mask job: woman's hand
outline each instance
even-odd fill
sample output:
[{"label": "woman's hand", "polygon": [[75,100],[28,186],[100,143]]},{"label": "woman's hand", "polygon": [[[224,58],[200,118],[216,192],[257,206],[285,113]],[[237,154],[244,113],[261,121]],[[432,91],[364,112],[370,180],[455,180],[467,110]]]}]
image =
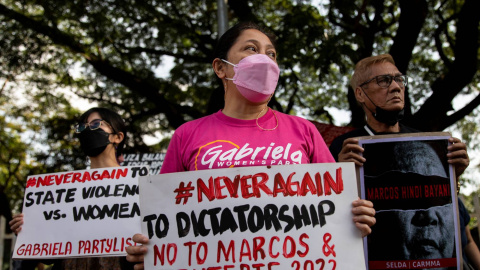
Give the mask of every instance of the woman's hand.
[{"label": "woman's hand", "polygon": [[142,245],[133,246],[129,246],[126,248],[127,254],[126,259],[130,262],[137,263],[134,267],[135,270],[139,270],[144,269],[144,256],[147,252],[147,247],[143,245],[148,243],[149,240],[148,237],[142,234],[135,234],[132,239],[134,242]]},{"label": "woman's hand", "polygon": [[24,225],[24,219],[23,221],[24,216],[23,213],[18,214],[14,215],[12,219],[9,223],[10,228],[16,235],[21,231],[22,227],[23,223]]},{"label": "woman's hand", "polygon": [[372,202],[367,200],[357,199],[352,203],[353,209],[352,207],[352,212],[354,215],[353,220],[356,226],[361,232],[363,238],[371,233],[371,227],[376,223],[375,214],[375,210]]}]

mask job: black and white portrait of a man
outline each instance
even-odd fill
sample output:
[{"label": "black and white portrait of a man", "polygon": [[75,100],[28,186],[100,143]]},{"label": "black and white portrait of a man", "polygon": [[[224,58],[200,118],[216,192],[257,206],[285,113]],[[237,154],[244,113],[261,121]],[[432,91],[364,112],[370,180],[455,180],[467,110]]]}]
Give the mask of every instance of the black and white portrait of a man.
[{"label": "black and white portrait of a man", "polygon": [[399,141],[391,141],[362,144],[365,150],[363,154],[366,159],[363,169],[363,193],[365,198],[372,201],[376,210],[376,218],[377,222],[372,229],[372,234],[367,237],[368,262],[377,261],[392,261],[392,268],[400,267],[406,270],[405,266],[415,269],[456,269],[457,246],[455,206],[451,186],[449,165],[446,157],[448,140],[407,140],[403,139]]}]

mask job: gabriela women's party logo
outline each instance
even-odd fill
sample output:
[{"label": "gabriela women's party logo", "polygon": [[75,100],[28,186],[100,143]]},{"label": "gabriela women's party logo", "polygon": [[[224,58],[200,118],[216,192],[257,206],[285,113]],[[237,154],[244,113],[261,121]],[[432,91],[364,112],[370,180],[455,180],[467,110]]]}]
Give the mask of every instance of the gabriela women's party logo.
[{"label": "gabriela women's party logo", "polygon": [[239,166],[279,165],[301,164],[302,158],[302,152],[299,150],[292,152],[291,148],[292,144],[288,143],[285,145],[276,144],[273,142],[266,146],[252,146],[248,143],[245,143],[242,147],[230,141],[222,140],[217,140],[208,143],[200,147],[195,158],[195,170],[205,169],[228,168]]}]

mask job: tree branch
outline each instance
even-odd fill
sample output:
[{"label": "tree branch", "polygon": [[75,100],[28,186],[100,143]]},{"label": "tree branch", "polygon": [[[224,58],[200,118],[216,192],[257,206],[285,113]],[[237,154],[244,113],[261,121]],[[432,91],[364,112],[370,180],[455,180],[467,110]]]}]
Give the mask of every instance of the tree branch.
[{"label": "tree branch", "polygon": [[[82,54],[90,65],[91,65],[101,74],[112,80],[125,86],[134,92],[143,96],[148,100],[155,102],[155,105],[159,107],[166,116],[171,126],[176,128],[185,122],[181,114],[188,113],[182,106],[167,101],[163,95],[159,93],[159,89],[155,85],[155,83],[151,83],[147,80],[114,66],[107,60],[100,59],[92,53],[90,54],[85,47],[76,41],[74,37],[70,36],[59,30],[51,27],[42,21],[35,20],[9,9],[0,3],[0,13],[18,22],[28,29],[31,29],[46,36],[51,39],[53,43],[70,48],[73,52]],[[187,111],[193,117],[197,118],[201,113],[192,108]]]},{"label": "tree branch", "polygon": [[461,109],[452,114],[446,118],[444,122],[443,121],[444,125],[441,129],[442,130],[452,125],[463,118],[468,115],[480,105],[480,95],[477,95],[474,99]]},{"label": "tree branch", "polygon": [[228,0],[228,5],[231,10],[237,15],[240,21],[250,21],[258,23],[259,22],[258,18],[254,15],[251,9],[248,4],[248,1],[244,0]]},{"label": "tree branch", "polygon": [[462,89],[470,83],[475,74],[478,70],[479,29],[480,21],[480,1],[476,0],[466,0],[459,13],[457,22],[456,43],[453,49],[454,55],[454,60],[451,67],[445,75],[437,79],[432,85],[432,94],[424,103],[415,115],[414,127],[424,130],[438,131],[442,127],[448,112],[451,108],[451,103],[455,96],[462,91]]},{"label": "tree branch", "polygon": [[[447,67],[450,69],[452,68],[452,62],[445,54],[443,48],[442,41],[440,37],[440,36],[444,30],[446,32],[447,37],[448,35],[448,31],[446,31],[447,26],[448,28],[448,23],[453,20],[456,19],[458,14],[455,14],[446,19],[443,19],[441,14],[438,11],[437,13],[441,20],[441,22],[437,28],[435,29],[434,34],[435,45],[439,54],[440,57]],[[451,45],[454,42],[450,42]]]},{"label": "tree branch", "polygon": [[412,53],[417,41],[419,35],[425,21],[428,12],[428,8],[426,0],[399,0],[401,11],[398,29],[396,35],[393,40],[393,44],[390,49],[390,53],[395,60],[396,67],[404,74],[407,74],[408,65],[412,57]]},{"label": "tree branch", "polygon": [[0,13],[9,18],[19,23],[25,27],[41,34],[48,37],[56,44],[64,46],[76,53],[80,53],[87,56],[87,51],[85,47],[81,44],[77,42],[72,36],[68,35],[61,31],[55,28],[51,27],[43,21],[35,20],[8,8],[2,4],[0,4]]},{"label": "tree branch", "polygon": [[166,55],[185,60],[188,62],[190,62],[211,63],[211,59],[207,57],[203,57],[183,54],[178,53],[174,53],[170,51],[147,48],[138,46],[136,47],[128,47],[122,44],[117,44],[114,46],[120,46],[122,50],[128,50],[128,52],[126,52],[122,51],[122,54],[128,54],[132,53],[137,54],[144,52],[145,53],[156,55]]}]

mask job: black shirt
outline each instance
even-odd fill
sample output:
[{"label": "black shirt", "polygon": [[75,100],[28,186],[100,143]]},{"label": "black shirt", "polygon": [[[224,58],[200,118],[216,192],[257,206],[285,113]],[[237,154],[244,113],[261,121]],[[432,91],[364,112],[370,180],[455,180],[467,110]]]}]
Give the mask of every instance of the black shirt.
[{"label": "black shirt", "polygon": [[[365,127],[359,129],[357,129],[344,134],[339,136],[333,140],[329,148],[330,151],[336,162],[337,161],[338,163],[338,155],[341,151],[342,149],[343,143],[346,139],[354,137],[367,136],[372,135],[367,132],[367,131]],[[400,132],[397,133],[417,133],[421,131],[419,131],[409,127],[399,124],[400,126]],[[370,131],[371,131],[375,134],[373,135],[395,134],[396,133],[388,132],[384,132],[378,133],[376,132],[371,128],[367,125],[366,127],[368,127]]]}]

